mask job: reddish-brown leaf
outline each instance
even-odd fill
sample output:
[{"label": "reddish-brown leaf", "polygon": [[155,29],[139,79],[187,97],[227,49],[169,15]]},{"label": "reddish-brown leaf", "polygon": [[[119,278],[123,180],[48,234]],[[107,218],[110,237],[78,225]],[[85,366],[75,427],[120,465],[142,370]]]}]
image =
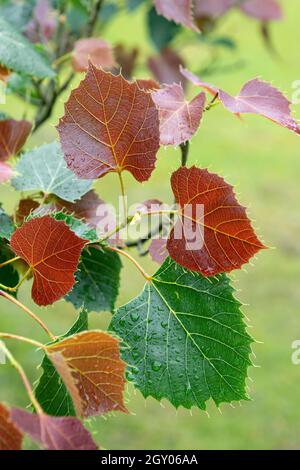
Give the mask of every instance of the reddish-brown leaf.
[{"label": "reddish-brown leaf", "polygon": [[113,49],[109,43],[102,39],[96,38],[89,38],[87,39],[81,39],[76,42],[73,53],[72,62],[73,69],[77,72],[84,72],[88,70],[89,62],[90,60],[95,66],[105,68],[112,68],[115,64],[113,53]]},{"label": "reddish-brown leaf", "polygon": [[77,89],[72,92],[69,100],[65,106],[65,115],[60,121],[58,128],[66,161],[70,169],[76,173],[80,178],[91,179],[101,177],[110,172],[120,172],[127,169],[139,181],[145,181],[149,179],[155,166],[157,152],[159,148],[159,126],[158,113],[150,93],[140,90],[136,83],[130,83],[121,76],[114,76],[99,69],[90,64],[88,73]]},{"label": "reddish-brown leaf", "polygon": [[195,31],[199,31],[193,20],[192,10],[193,6],[192,0],[154,0],[154,4],[158,13],[166,18],[191,29]]},{"label": "reddish-brown leaf", "polygon": [[207,277],[223,272],[229,272],[238,269],[259,251],[265,247],[258,239],[254,232],[245,210],[237,201],[232,187],[219,176],[206,170],[193,167],[189,169],[182,167],[173,174],[171,180],[172,188],[177,202],[181,209],[181,217],[170,234],[167,245],[170,256],[179,264],[194,271],[200,272]]},{"label": "reddish-brown leaf", "polygon": [[0,183],[6,182],[10,180],[12,177],[14,173],[13,174],[13,170],[10,164],[6,163],[0,161]]},{"label": "reddish-brown leaf", "polygon": [[31,123],[24,120],[18,121],[11,119],[0,121],[0,160],[3,161],[7,160],[11,156],[17,154],[21,149],[25,143],[31,131]]},{"label": "reddish-brown leaf", "polygon": [[246,0],[241,3],[240,7],[243,12],[249,16],[256,18],[263,21],[268,21],[281,20],[283,17],[283,13],[280,4],[275,0]]},{"label": "reddish-brown leaf", "polygon": [[148,63],[149,68],[157,81],[162,84],[166,84],[181,83],[184,89],[185,87],[186,81],[180,72],[180,66],[184,66],[184,62],[182,58],[176,52],[169,48],[164,48],[159,55],[150,57]]},{"label": "reddish-brown leaf", "polygon": [[156,90],[160,88],[159,84],[154,80],[150,79],[137,79],[136,82],[140,89],[144,90],[145,91],[149,91]]},{"label": "reddish-brown leaf", "polygon": [[75,281],[74,273],[77,269],[80,255],[86,241],[75,235],[63,221],[57,221],[48,215],[43,217],[32,219],[24,224],[13,233],[11,240],[11,248],[15,253],[28,263],[31,268],[34,275],[34,281],[32,289],[32,298],[39,305],[48,305],[58,300],[68,293],[73,286]]},{"label": "reddish-brown leaf", "polygon": [[128,80],[132,79],[132,78],[139,52],[138,48],[126,49],[122,44],[118,44],[114,49],[115,60],[120,67],[120,70],[123,77]]},{"label": "reddish-brown leaf", "polygon": [[206,100],[205,93],[201,93],[198,95],[189,103],[185,98],[182,86],[178,84],[174,84],[172,85],[168,85],[152,94],[153,99],[159,111],[160,127],[160,141],[162,145],[172,145],[176,146],[189,140],[190,140],[197,130],[200,124],[204,109]]},{"label": "reddish-brown leaf", "polygon": [[0,403],[0,450],[21,450],[22,446],[23,435],[22,434],[12,421],[11,418],[10,412],[4,405]]},{"label": "reddish-brown leaf", "polygon": [[33,414],[21,409],[13,408],[11,414],[13,422],[25,433],[29,435],[31,439],[41,445],[44,449],[49,450],[97,450],[98,448],[91,435],[83,425],[77,418],[69,417],[54,417],[43,414]]},{"label": "reddish-brown leaf", "polygon": [[16,224],[18,225],[22,225],[24,221],[31,213],[32,212],[40,206],[40,204],[36,201],[30,198],[26,198],[28,199],[21,199],[19,203],[19,205],[16,211],[15,216]]},{"label": "reddish-brown leaf", "polygon": [[7,82],[7,81],[9,78],[11,72],[4,66],[0,65],[0,81]]},{"label": "reddish-brown leaf", "polygon": [[110,411],[120,411],[127,412],[123,398],[125,383],[125,364],[120,357],[120,345],[117,339],[106,333],[98,331],[88,331],[67,338],[57,343],[52,344],[47,347],[48,356],[51,360],[62,378],[72,398],[77,415],[86,417],[98,415],[106,413]]},{"label": "reddish-brown leaf", "polygon": [[[61,210],[65,209],[68,213],[73,214],[77,218],[81,219],[89,225],[94,228],[100,227],[102,220],[111,221],[109,214],[108,208],[105,202],[96,194],[94,190],[90,190],[89,192],[85,194],[82,198],[74,203],[67,202],[61,199],[57,199],[55,203],[56,210],[60,211]],[[108,229],[111,230],[112,226]]]}]

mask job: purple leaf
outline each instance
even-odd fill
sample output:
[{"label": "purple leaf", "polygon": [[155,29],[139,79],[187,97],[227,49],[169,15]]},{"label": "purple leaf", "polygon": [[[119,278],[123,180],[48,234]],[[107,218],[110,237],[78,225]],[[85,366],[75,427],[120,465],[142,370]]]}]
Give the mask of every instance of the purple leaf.
[{"label": "purple leaf", "polygon": [[177,146],[191,139],[197,130],[200,124],[204,109],[206,98],[204,93],[201,93],[194,98],[191,102],[186,101],[183,90],[181,85],[177,84],[168,85],[161,89],[152,93],[152,97],[159,111],[160,127],[160,143],[163,145],[172,145]]},{"label": "purple leaf", "polygon": [[167,239],[161,238],[157,239],[153,239],[149,247],[149,252],[152,259],[154,261],[159,264],[162,264],[167,257],[168,256],[167,245]]},{"label": "purple leaf", "polygon": [[171,20],[178,24],[185,26],[195,31],[199,31],[197,27],[193,21],[192,10],[193,4],[192,0],[154,0],[154,4],[158,14],[163,15],[166,19]]},{"label": "purple leaf", "polygon": [[283,17],[283,13],[280,4],[275,0],[246,0],[240,5],[240,9],[247,15],[263,21],[281,20]]}]

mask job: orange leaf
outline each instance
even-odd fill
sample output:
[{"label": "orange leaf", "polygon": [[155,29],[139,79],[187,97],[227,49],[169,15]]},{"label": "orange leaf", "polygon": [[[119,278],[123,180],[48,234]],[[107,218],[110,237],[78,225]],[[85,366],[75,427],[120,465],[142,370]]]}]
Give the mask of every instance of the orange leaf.
[{"label": "orange leaf", "polygon": [[127,412],[124,402],[123,397],[125,382],[125,363],[120,359],[119,342],[117,339],[106,333],[98,331],[87,331],[65,339],[57,343],[52,344],[47,347],[47,353],[63,380],[72,398],[77,415],[86,417],[98,415],[117,410]]},{"label": "orange leaf", "polygon": [[75,235],[63,221],[57,221],[48,215],[40,218],[32,219],[24,224],[13,233],[11,240],[11,247],[16,254],[26,261],[33,271],[34,277],[34,281],[32,289],[32,298],[39,305],[48,305],[60,299],[70,291],[75,282],[74,274],[77,269],[80,255],[86,241]]},{"label": "orange leaf", "polygon": [[0,403],[0,450],[21,450],[23,436],[11,420],[10,412],[8,410],[4,405]]},{"label": "orange leaf", "polygon": [[90,179],[101,177],[110,172],[120,172],[127,169],[139,181],[144,181],[149,179],[155,166],[157,152],[159,148],[159,127],[158,114],[150,93],[139,89],[137,83],[130,83],[121,76],[115,76],[98,69],[91,62],[85,79],[80,83],[79,87],[72,92],[69,100],[65,106],[65,115],[60,121],[58,128],[65,158],[69,168],[81,178]]}]

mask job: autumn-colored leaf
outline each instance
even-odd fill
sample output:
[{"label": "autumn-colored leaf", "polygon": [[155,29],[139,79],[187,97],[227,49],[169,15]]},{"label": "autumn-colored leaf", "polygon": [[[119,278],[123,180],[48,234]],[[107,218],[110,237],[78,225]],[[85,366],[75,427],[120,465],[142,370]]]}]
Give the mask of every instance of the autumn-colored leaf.
[{"label": "autumn-colored leaf", "polygon": [[32,270],[34,275],[34,281],[32,289],[32,298],[39,305],[48,305],[58,300],[68,293],[73,286],[75,281],[74,273],[77,269],[80,255],[86,241],[75,235],[63,221],[58,221],[47,215],[46,216],[29,220],[14,232],[11,238],[11,248],[15,253],[28,263]]},{"label": "autumn-colored leaf", "polygon": [[150,93],[140,90],[136,83],[130,83],[121,76],[115,76],[98,69],[90,62],[88,73],[77,89],[73,90],[69,100],[65,106],[65,115],[60,121],[58,128],[60,135],[63,149],[68,166],[81,178],[88,178],[92,179],[101,177],[110,172],[120,172],[127,169],[139,181],[145,181],[149,179],[155,166],[157,152],[159,148],[159,126],[158,113]]},{"label": "autumn-colored leaf", "polygon": [[67,338],[52,344],[47,347],[47,353],[63,380],[72,398],[77,415],[86,417],[98,415],[117,410],[127,412],[123,398],[125,382],[125,364],[120,358],[120,346],[118,340],[105,332],[97,331],[87,331]]},{"label": "autumn-colored leaf", "polygon": [[7,160],[10,156],[15,155],[19,152],[25,143],[31,131],[31,123],[24,120],[18,121],[10,119],[0,121],[0,160],[3,161]]},{"label": "autumn-colored leaf", "polygon": [[6,182],[10,180],[14,174],[11,165],[8,164],[0,161],[0,183]]},{"label": "autumn-colored leaf", "polygon": [[192,12],[193,4],[192,0],[154,0],[154,4],[158,13],[168,19],[173,21],[178,24],[185,26],[195,31],[199,31],[193,20]]},{"label": "autumn-colored leaf", "polygon": [[279,90],[268,83],[257,78],[248,81],[242,88],[240,92],[237,96],[232,96],[222,90],[217,88],[213,85],[202,81],[197,76],[185,69],[181,68],[181,73],[193,83],[215,96],[217,93],[219,99],[225,108],[236,115],[245,114],[255,114],[260,115],[300,135],[300,127],[297,121],[292,117],[290,107],[291,103]]},{"label": "autumn-colored leaf", "polygon": [[254,232],[245,210],[237,201],[232,187],[219,176],[203,169],[182,167],[172,174],[171,182],[176,201],[181,209],[181,217],[172,230],[168,239],[167,248],[172,258],[182,266],[201,273],[205,276],[209,276],[238,269],[259,251],[265,247],[258,239]]},{"label": "autumn-colored leaf", "polygon": [[240,9],[247,15],[258,19],[264,21],[268,21],[281,20],[283,16],[283,13],[280,5],[277,0],[246,0],[241,2]]},{"label": "autumn-colored leaf", "polygon": [[55,417],[49,416],[43,413],[33,414],[21,409],[15,408],[11,412],[12,419],[19,429],[30,436],[32,440],[40,444],[44,449],[49,450],[97,450],[98,448],[91,435],[83,425],[77,418],[69,417]]},{"label": "autumn-colored leaf", "polygon": [[11,420],[10,412],[4,405],[0,403],[0,450],[21,450],[22,445],[23,435]]},{"label": "autumn-colored leaf", "polygon": [[157,81],[162,84],[166,84],[181,83],[184,89],[185,87],[186,81],[179,71],[180,66],[184,66],[184,62],[182,58],[176,52],[169,48],[164,48],[159,55],[153,56],[149,58],[148,63],[149,68]]},{"label": "autumn-colored leaf", "polygon": [[137,48],[126,49],[123,44],[118,44],[114,49],[114,54],[116,62],[120,67],[121,73],[124,78],[128,80],[132,79],[133,74],[136,64],[139,52]]},{"label": "autumn-colored leaf", "polygon": [[15,220],[17,225],[22,225],[25,219],[35,210],[40,206],[39,202],[29,198],[25,199],[20,199],[19,204],[15,214]]},{"label": "autumn-colored leaf", "polygon": [[197,19],[199,17],[216,18],[225,14],[234,4],[234,0],[194,0],[194,14]]},{"label": "autumn-colored leaf", "polygon": [[206,99],[205,93],[201,93],[198,95],[189,103],[185,98],[182,86],[178,84],[174,84],[172,85],[167,85],[162,89],[155,91],[152,95],[154,101],[159,111],[160,127],[160,141],[162,145],[172,145],[177,146],[191,139],[199,127],[203,113]]},{"label": "autumn-colored leaf", "polygon": [[0,64],[0,81],[4,82],[8,82],[6,81],[8,80],[11,73],[9,69],[8,70],[5,66],[1,66]]},{"label": "autumn-colored leaf", "polygon": [[102,39],[98,38],[88,38],[86,39],[81,39],[76,42],[73,52],[72,63],[73,69],[77,72],[84,72],[88,70],[89,62],[90,60],[95,66],[104,68],[112,68],[115,64],[112,47],[108,42]]},{"label": "autumn-colored leaf", "polygon": [[82,198],[74,203],[72,203],[59,199],[55,203],[56,207],[58,211],[66,209],[68,213],[74,214],[74,216],[82,220],[95,229],[100,224],[102,219],[106,217],[108,218],[108,209],[104,201],[100,199],[93,189],[88,192]]}]

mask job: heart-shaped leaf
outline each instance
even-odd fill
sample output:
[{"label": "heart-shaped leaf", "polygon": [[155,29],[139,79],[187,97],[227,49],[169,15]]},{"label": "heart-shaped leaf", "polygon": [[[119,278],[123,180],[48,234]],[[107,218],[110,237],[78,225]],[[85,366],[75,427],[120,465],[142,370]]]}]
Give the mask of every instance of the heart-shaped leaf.
[{"label": "heart-shaped leaf", "polygon": [[26,222],[19,228],[14,233],[11,238],[11,247],[14,252],[24,260],[31,267],[34,277],[34,281],[32,289],[32,298],[39,305],[49,305],[63,297],[70,291],[74,284],[75,280],[74,274],[77,269],[80,255],[86,241],[78,237],[63,221],[57,221],[48,215],[40,218],[34,218]]},{"label": "heart-shaped leaf", "polygon": [[245,210],[237,201],[232,187],[219,176],[202,169],[181,167],[172,175],[171,182],[176,201],[179,205],[181,214],[180,219],[172,230],[167,243],[167,248],[170,255],[177,263],[191,270],[199,272],[206,276],[211,276],[224,272],[229,272],[238,269],[259,251],[265,247],[258,239],[254,232]]},{"label": "heart-shaped leaf", "polygon": [[151,94],[140,89],[136,83],[130,83],[121,76],[115,76],[95,67],[91,62],[88,73],[77,89],[73,90],[69,99],[65,106],[65,115],[60,121],[58,128],[66,161],[69,167],[73,171],[81,178],[99,178],[110,172],[121,172],[127,169],[140,183],[149,179],[155,166],[157,152],[159,148],[159,127],[158,112],[152,99]]}]

